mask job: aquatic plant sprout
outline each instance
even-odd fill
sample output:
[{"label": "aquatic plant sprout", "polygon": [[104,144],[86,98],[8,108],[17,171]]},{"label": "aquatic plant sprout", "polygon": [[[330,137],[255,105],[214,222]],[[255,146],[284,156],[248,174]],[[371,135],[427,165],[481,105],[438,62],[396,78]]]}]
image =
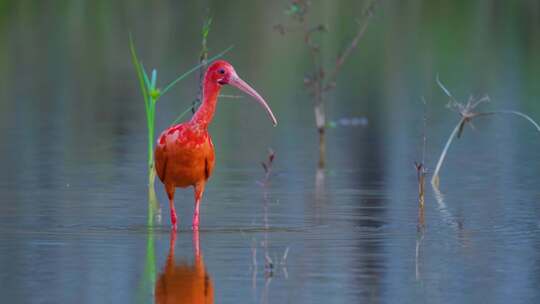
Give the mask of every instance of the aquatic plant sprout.
[{"label": "aquatic plant sprout", "polygon": [[512,110],[504,110],[484,112],[473,112],[480,104],[490,101],[489,97],[485,96],[476,100],[472,97],[469,98],[468,102],[464,104],[457,101],[446,87],[442,83],[437,75],[436,80],[438,85],[450,99],[447,107],[454,109],[460,114],[461,118],[450,135],[441,153],[431,180],[432,185],[438,189],[440,181],[439,173],[449,148],[452,142],[455,137],[461,137],[464,128],[467,123],[472,123],[472,119],[483,116],[489,116],[499,114],[509,114],[524,118],[529,122],[540,132],[540,125],[529,116],[521,112]]}]

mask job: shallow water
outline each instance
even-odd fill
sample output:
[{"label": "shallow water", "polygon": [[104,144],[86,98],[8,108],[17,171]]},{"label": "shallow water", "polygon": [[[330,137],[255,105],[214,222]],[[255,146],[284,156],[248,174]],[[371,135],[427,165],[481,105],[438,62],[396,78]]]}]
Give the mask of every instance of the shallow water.
[{"label": "shallow water", "polygon": [[[213,22],[228,26],[216,27],[210,43],[213,52],[235,43],[235,50],[227,57],[269,101],[281,125],[273,129],[261,110],[246,100],[220,102],[211,131],[216,148],[216,167],[201,204],[201,230],[197,235],[190,230],[193,202],[192,189],[177,190],[176,205],[181,226],[176,236],[170,232],[168,204],[161,184],[156,181],[156,195],[162,209],[148,218],[148,200],[144,109],[129,60],[126,33],[131,30],[147,65],[160,67],[160,79],[169,79],[192,64],[198,55],[198,26],[205,9],[195,2],[181,3],[164,1],[150,6],[131,1],[119,1],[112,5],[97,1],[92,4],[51,5],[50,11],[38,5],[11,4],[3,8],[1,38],[9,42],[0,53],[0,168],[0,303],[148,303],[161,301],[235,303],[485,303],[534,303],[540,300],[540,246],[539,135],[519,118],[496,117],[475,121],[475,129],[466,128],[463,138],[455,141],[442,170],[440,194],[427,184],[424,226],[419,228],[416,174],[412,163],[422,158],[422,96],[426,96],[428,118],[426,163],[431,170],[445,141],[459,117],[443,107],[447,99],[433,81],[438,73],[459,99],[470,93],[490,95],[494,103],[484,109],[517,109],[540,119],[538,76],[539,60],[537,4],[518,5],[511,11],[501,4],[457,0],[442,7],[425,1],[387,2],[380,7],[361,50],[344,69],[336,90],[329,97],[329,118],[360,117],[365,124],[329,129],[327,167],[317,171],[317,142],[310,105],[300,83],[310,66],[295,38],[281,37],[270,28],[282,19],[283,5],[277,3],[265,5],[239,1],[229,7],[210,1],[208,5],[218,12]],[[341,31],[322,40],[331,59],[349,32],[343,22],[361,7],[356,1],[340,1],[334,6],[313,0],[317,15]],[[159,103],[156,129],[164,129],[196,94],[196,77],[190,78]],[[260,165],[270,146],[277,154],[268,186],[259,185],[265,174]],[[234,13],[244,8],[255,12],[241,17]],[[241,33],[231,42],[230,32]]]},{"label": "shallow water", "polygon": [[[263,177],[263,172],[250,165],[234,167],[221,166],[216,172],[215,181],[210,183],[201,209],[202,227],[198,237],[189,229],[192,209],[191,190],[178,191],[177,207],[180,217],[180,227],[171,257],[178,269],[166,271],[171,242],[167,209],[161,187],[156,188],[162,205],[161,221],[146,227],[145,187],[127,186],[136,182],[126,166],[117,167],[119,178],[113,182],[82,183],[103,175],[95,172],[78,179],[82,184],[62,185],[64,178],[49,176],[43,190],[33,184],[3,183],[3,193],[17,204],[3,204],[0,225],[3,298],[16,302],[149,302],[175,296],[200,300],[206,291],[219,303],[348,302],[378,301],[389,302],[534,302],[538,296],[538,253],[540,249],[539,193],[530,183],[516,181],[512,175],[525,179],[534,177],[529,162],[518,162],[511,167],[512,174],[494,174],[479,180],[468,176],[459,182],[444,181],[442,199],[428,187],[425,212],[425,228],[419,230],[413,165],[401,183],[390,177],[393,171],[375,162],[353,170],[345,163],[325,171],[318,182],[315,170],[301,169],[297,172],[281,167],[278,153],[274,174],[268,187],[261,187],[255,182]],[[475,165],[470,176],[478,176],[486,167],[477,159],[472,159]],[[163,280],[168,282],[169,294],[163,292]],[[199,242],[199,260],[195,259],[195,246]],[[197,284],[202,276],[206,282]],[[505,171],[494,167],[494,172]],[[339,139],[344,134],[334,134]]]}]

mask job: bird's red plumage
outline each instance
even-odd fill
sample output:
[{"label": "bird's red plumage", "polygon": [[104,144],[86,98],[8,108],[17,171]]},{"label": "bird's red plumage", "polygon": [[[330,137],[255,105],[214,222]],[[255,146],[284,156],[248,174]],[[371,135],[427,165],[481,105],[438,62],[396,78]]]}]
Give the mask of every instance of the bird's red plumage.
[{"label": "bird's red plumage", "polygon": [[208,131],[208,127],[213,118],[220,89],[224,84],[232,84],[255,98],[266,110],[275,126],[277,122],[269,107],[261,96],[238,76],[231,65],[225,61],[219,60],[210,65],[205,74],[203,85],[203,93],[201,105],[190,121],[175,125],[162,132],[157,141],[155,152],[155,167],[158,176],[165,186],[171,209],[171,221],[175,230],[177,219],[174,204],[174,198],[175,188],[193,186],[195,194],[195,210],[193,218],[193,228],[197,230],[199,223],[199,204],[203,194],[206,182],[212,174],[215,162],[214,146]]}]

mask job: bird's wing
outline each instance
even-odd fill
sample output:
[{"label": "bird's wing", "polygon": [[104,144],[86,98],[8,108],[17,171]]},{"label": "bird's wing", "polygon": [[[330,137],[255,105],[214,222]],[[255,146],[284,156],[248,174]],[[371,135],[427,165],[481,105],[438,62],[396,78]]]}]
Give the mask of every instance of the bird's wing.
[{"label": "bird's wing", "polygon": [[166,150],[165,137],[167,133],[167,129],[166,131],[162,133],[158,139],[154,154],[155,160],[155,168],[157,175],[162,182],[164,182],[166,173],[168,158]]}]

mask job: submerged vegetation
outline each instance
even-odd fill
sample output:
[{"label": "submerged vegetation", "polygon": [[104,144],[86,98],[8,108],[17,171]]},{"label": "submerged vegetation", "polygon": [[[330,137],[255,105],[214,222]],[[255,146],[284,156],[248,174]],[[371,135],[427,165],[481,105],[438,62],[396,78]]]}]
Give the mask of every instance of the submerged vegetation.
[{"label": "submerged vegetation", "polygon": [[[303,0],[292,0],[286,12],[300,28],[303,35],[303,40],[309,52],[313,65],[313,72],[305,77],[304,82],[305,87],[313,99],[313,103],[316,127],[319,135],[319,168],[324,168],[325,164],[326,154],[325,133],[327,126],[327,122],[325,107],[325,95],[336,87],[337,77],[342,67],[348,58],[357,47],[360,40],[366,31],[373,13],[374,6],[376,1],[371,1],[363,14],[363,21],[358,23],[356,33],[336,59],[335,63],[328,71],[322,64],[323,60],[320,45],[314,39],[314,34],[327,32],[327,26],[320,24],[312,25],[307,21],[310,10],[311,1]],[[279,24],[273,27],[277,31],[282,34],[295,31],[292,27]]]}]

